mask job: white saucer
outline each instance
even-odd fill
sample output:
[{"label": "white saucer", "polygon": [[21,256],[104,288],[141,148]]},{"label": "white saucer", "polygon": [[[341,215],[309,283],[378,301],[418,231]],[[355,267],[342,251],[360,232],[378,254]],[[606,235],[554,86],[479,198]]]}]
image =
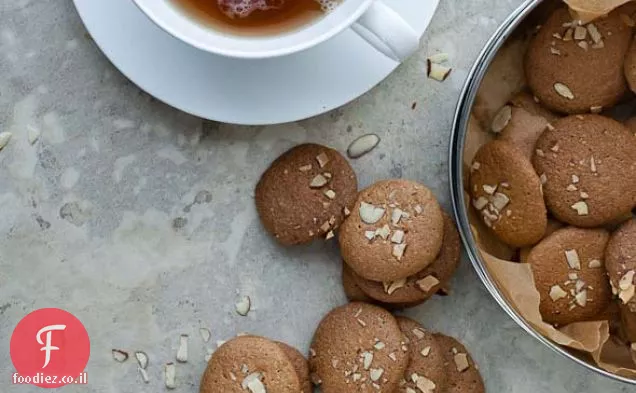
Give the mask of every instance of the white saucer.
[{"label": "white saucer", "polygon": [[[256,125],[290,122],[320,114],[343,105],[367,92],[391,73],[399,65],[378,52],[349,29],[345,32],[322,44],[304,52],[280,58],[261,60],[230,59],[210,54],[191,47],[174,38],[156,26],[129,0],[74,0],[75,5],[88,31],[105,54],[120,71],[145,91],[168,104],[181,110],[203,118],[230,123]],[[425,32],[440,0],[394,0],[387,2],[421,34]]]}]

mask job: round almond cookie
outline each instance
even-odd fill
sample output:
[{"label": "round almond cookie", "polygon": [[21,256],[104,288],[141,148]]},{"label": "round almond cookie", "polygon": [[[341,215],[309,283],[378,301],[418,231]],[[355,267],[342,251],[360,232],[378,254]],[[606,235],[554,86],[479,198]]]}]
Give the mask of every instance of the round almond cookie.
[{"label": "round almond cookie", "polygon": [[287,344],[280,342],[276,342],[283,350],[291,362],[295,370],[301,385],[301,389],[300,393],[313,393],[313,388],[310,380],[308,363],[305,357],[296,349]]},{"label": "round almond cookie", "polygon": [[501,141],[492,141],[482,146],[477,153],[472,166],[473,170],[470,177],[472,204],[475,209],[480,212],[483,221],[502,242],[515,247],[521,247],[535,244],[543,237],[547,226],[547,213],[541,190],[541,183],[530,162],[519,149],[507,142]]},{"label": "round almond cookie", "polygon": [[409,318],[403,317],[396,317],[403,334],[407,337],[409,344],[410,361],[404,376],[406,383],[401,385],[399,390],[394,393],[410,393],[411,391],[432,392],[446,392],[447,376],[447,372],[444,363],[444,355],[433,334],[427,331],[417,322]]},{"label": "round almond cookie", "polygon": [[302,144],[291,149],[276,159],[263,174],[256,187],[255,196],[257,211],[264,226],[281,244],[290,245],[306,243],[319,236],[330,238],[334,236],[333,231],[341,224],[352,208],[357,194],[357,178],[352,168],[343,156],[336,151],[327,147],[315,144]]},{"label": "round almond cookie", "polygon": [[247,390],[255,392],[299,393],[302,387],[293,364],[280,345],[265,338],[254,336],[239,336],[227,342],[217,349],[212,356],[202,377],[200,388],[200,393],[243,393]]},{"label": "round almond cookie", "polygon": [[461,253],[461,242],[454,221],[444,212],[444,234],[442,247],[438,256],[434,262],[423,270],[407,278],[389,282],[379,282],[365,279],[353,272],[352,277],[356,285],[363,293],[377,301],[387,304],[413,304],[417,305],[427,300],[450,281],[459,264]]},{"label": "round almond cookie", "polygon": [[636,41],[634,41],[631,46],[625,58],[624,67],[625,76],[629,85],[630,89],[634,92],[636,92]]},{"label": "round almond cookie", "polygon": [[313,382],[319,384],[323,393],[351,393],[380,391],[385,392],[395,392],[409,362],[408,346],[395,318],[387,311],[379,307],[364,303],[354,302],[334,309],[326,315],[320,323],[314,335],[310,352],[309,364]]},{"label": "round almond cookie", "polygon": [[582,26],[574,22],[567,8],[558,8],[545,22],[530,43],[524,62],[526,78],[530,88],[543,105],[555,111],[572,114],[594,112],[599,112],[604,108],[613,107],[628,91],[622,64],[632,39],[632,29],[622,21],[618,12],[613,12],[608,16]]},{"label": "round almond cookie", "polygon": [[434,337],[444,356],[444,366],[447,373],[447,386],[443,393],[485,393],[485,387],[477,366],[472,358],[464,346],[454,338],[442,334],[436,333]]},{"label": "round almond cookie", "polygon": [[546,204],[556,218],[566,223],[581,227],[596,227],[608,224],[629,213],[636,204],[636,138],[620,123],[612,119],[598,115],[577,115],[563,118],[554,124],[554,130],[544,132],[537,142],[533,163],[544,182],[543,187]]},{"label": "round almond cookie", "polygon": [[343,259],[359,276],[376,281],[394,281],[415,274],[429,265],[435,260],[441,248],[443,237],[443,218],[441,208],[431,191],[423,185],[407,180],[384,180],[376,183],[360,192],[351,214],[341,227],[338,238]]},{"label": "round almond cookie", "polygon": [[609,232],[603,229],[585,229],[573,227],[566,227],[551,234],[534,247],[526,260],[531,266],[535,284],[540,297],[539,309],[545,322],[561,326],[580,321],[592,320],[606,309],[611,301],[612,296],[604,265],[604,251],[609,239]]},{"label": "round almond cookie", "polygon": [[605,253],[605,264],[609,277],[613,293],[618,296],[620,303],[626,305],[632,312],[636,313],[636,219],[632,218],[613,233],[607,246]]}]

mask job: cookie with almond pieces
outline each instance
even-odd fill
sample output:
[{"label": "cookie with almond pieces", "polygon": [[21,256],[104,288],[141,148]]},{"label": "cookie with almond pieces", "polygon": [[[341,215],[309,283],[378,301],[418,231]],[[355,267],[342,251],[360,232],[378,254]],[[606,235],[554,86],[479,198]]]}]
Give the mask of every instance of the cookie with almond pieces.
[{"label": "cookie with almond pieces", "polygon": [[632,41],[632,28],[621,19],[619,11],[615,11],[588,24],[582,26],[573,20],[567,8],[558,8],[541,27],[531,42],[525,57],[524,67],[529,87],[542,104],[555,111],[569,114],[584,113],[597,113],[618,103],[628,90],[622,63]]},{"label": "cookie with almond pieces", "polygon": [[562,326],[577,322],[593,320],[607,308],[612,298],[611,291],[604,264],[604,252],[609,239],[609,232],[603,229],[585,229],[573,227],[566,227],[551,234],[534,247],[528,256],[527,261],[531,266],[535,284],[540,297],[539,308],[544,321],[555,325]]},{"label": "cookie with almond pieces", "polygon": [[554,123],[554,129],[544,132],[537,142],[532,164],[543,180],[543,187],[546,204],[553,215],[559,220],[572,225],[583,227],[597,227],[612,223],[629,213],[636,204],[636,138],[620,123],[612,119],[598,115],[572,115],[564,118]]},{"label": "cookie with almond pieces", "polygon": [[479,213],[486,226],[503,242],[511,246],[520,247],[536,244],[544,235],[547,225],[547,211],[543,199],[540,179],[535,172],[529,160],[525,157],[523,152],[510,143],[502,141],[493,141],[481,147],[474,159],[470,176],[472,205]]},{"label": "cookie with almond pieces", "polygon": [[444,221],[441,208],[432,192],[425,186],[410,180],[385,180],[376,183],[360,192],[350,215],[340,228],[338,238],[343,259],[359,276],[376,281],[393,281],[410,276],[422,270],[434,262],[442,246]]},{"label": "cookie with almond pieces", "polygon": [[258,213],[265,228],[283,245],[292,245],[306,243],[317,237],[334,238],[334,232],[344,220],[353,206],[357,193],[357,179],[353,170],[345,158],[338,152],[330,148],[315,144],[303,144],[290,149],[275,160],[263,174],[256,187],[255,200]]},{"label": "cookie with almond pieces", "polygon": [[613,293],[618,297],[621,304],[627,305],[632,312],[636,313],[636,218],[632,218],[613,233],[605,251],[605,264],[610,280]]},{"label": "cookie with almond pieces", "polygon": [[265,392],[296,393],[301,392],[301,384],[293,364],[280,345],[263,337],[251,336],[239,336],[221,345],[212,356],[203,375],[200,386],[200,393],[243,393],[247,390],[254,392],[258,391]]},{"label": "cookie with almond pieces", "polygon": [[[472,204],[471,198],[469,192],[464,192],[464,204],[468,207],[467,212],[473,235],[481,250],[497,258],[505,260],[513,260],[517,252],[517,247],[511,246],[503,242],[496,236],[492,232],[486,225],[481,215],[481,211],[471,208]],[[467,178],[470,180],[470,176],[463,176]]]},{"label": "cookie with almond pieces", "polygon": [[483,380],[476,364],[466,348],[455,338],[438,333],[435,333],[434,337],[444,356],[444,366],[447,373],[447,385],[445,393],[485,393],[485,388]]},{"label": "cookie with almond pieces", "polygon": [[409,344],[410,362],[404,374],[404,379],[406,383],[402,384],[396,393],[409,393],[412,391],[418,391],[445,392],[447,383],[447,372],[444,365],[444,354],[433,334],[424,329],[421,324],[409,318],[397,316],[396,318],[401,330],[408,340]]},{"label": "cookie with almond pieces", "polygon": [[410,304],[417,305],[423,303],[435,294],[450,281],[459,264],[461,253],[461,241],[453,219],[444,212],[444,236],[441,250],[435,261],[423,270],[412,276],[392,282],[379,282],[365,279],[353,272],[352,279],[361,291],[376,301],[386,304]]},{"label": "cookie with almond pieces", "polygon": [[380,391],[395,393],[409,363],[409,348],[394,316],[382,308],[365,303],[355,302],[334,309],[325,316],[317,328],[311,345],[309,363],[312,381],[325,393],[352,393]]}]

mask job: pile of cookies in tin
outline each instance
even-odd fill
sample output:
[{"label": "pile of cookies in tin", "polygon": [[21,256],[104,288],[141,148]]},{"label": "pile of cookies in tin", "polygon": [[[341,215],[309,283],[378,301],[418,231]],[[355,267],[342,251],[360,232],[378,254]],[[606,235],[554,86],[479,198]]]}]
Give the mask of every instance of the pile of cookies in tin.
[{"label": "pile of cookies in tin", "polygon": [[468,168],[470,204],[489,233],[516,252],[518,262],[529,264],[540,299],[539,310],[544,321],[558,327],[585,321],[610,320],[612,339],[631,349],[636,363],[636,220],[632,214],[636,204],[636,118],[628,118],[636,115],[636,42],[633,38],[636,24],[636,7],[633,2],[589,23],[582,23],[564,6],[554,9],[534,31],[529,41],[523,67],[528,90],[517,93],[491,117],[489,128],[496,138],[480,146]]},{"label": "pile of cookies in tin", "polygon": [[356,174],[346,159],[334,149],[315,144],[303,144],[293,148],[278,157],[263,174],[255,190],[256,207],[263,226],[281,245],[290,246],[307,243],[317,239],[338,240],[344,261],[343,284],[351,302],[334,309],[324,317],[315,331],[307,361],[295,350],[262,337],[240,336],[222,345],[211,357],[201,383],[201,393],[232,392],[269,393],[309,393],[312,389],[309,380],[325,393],[372,392],[399,393],[439,393],[484,392],[485,388],[478,369],[465,347],[454,338],[428,331],[416,321],[394,315],[385,308],[398,309],[420,304],[447,286],[458,265],[460,256],[460,239],[452,219],[444,213],[431,191],[420,183],[404,180],[387,180],[378,182],[359,192]]}]

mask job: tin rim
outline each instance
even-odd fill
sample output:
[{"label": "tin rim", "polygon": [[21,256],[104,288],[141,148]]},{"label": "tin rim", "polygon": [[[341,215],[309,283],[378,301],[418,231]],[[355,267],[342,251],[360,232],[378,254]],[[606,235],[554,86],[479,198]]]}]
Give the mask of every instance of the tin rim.
[{"label": "tin rim", "polygon": [[541,0],[527,0],[502,23],[481,52],[469,73],[459,99],[454,119],[449,150],[449,164],[450,188],[454,214],[465,249],[474,268],[484,285],[499,305],[519,326],[536,339],[555,352],[590,370],[594,371],[608,378],[629,384],[636,385],[636,380],[611,373],[574,355],[563,347],[559,346],[536,331],[507,301],[497,288],[492,277],[486,268],[476,247],[476,243],[469,225],[466,206],[463,195],[463,153],[470,114],[478,91],[484,76],[493,60],[502,46],[525,18],[538,6],[544,1]]}]

